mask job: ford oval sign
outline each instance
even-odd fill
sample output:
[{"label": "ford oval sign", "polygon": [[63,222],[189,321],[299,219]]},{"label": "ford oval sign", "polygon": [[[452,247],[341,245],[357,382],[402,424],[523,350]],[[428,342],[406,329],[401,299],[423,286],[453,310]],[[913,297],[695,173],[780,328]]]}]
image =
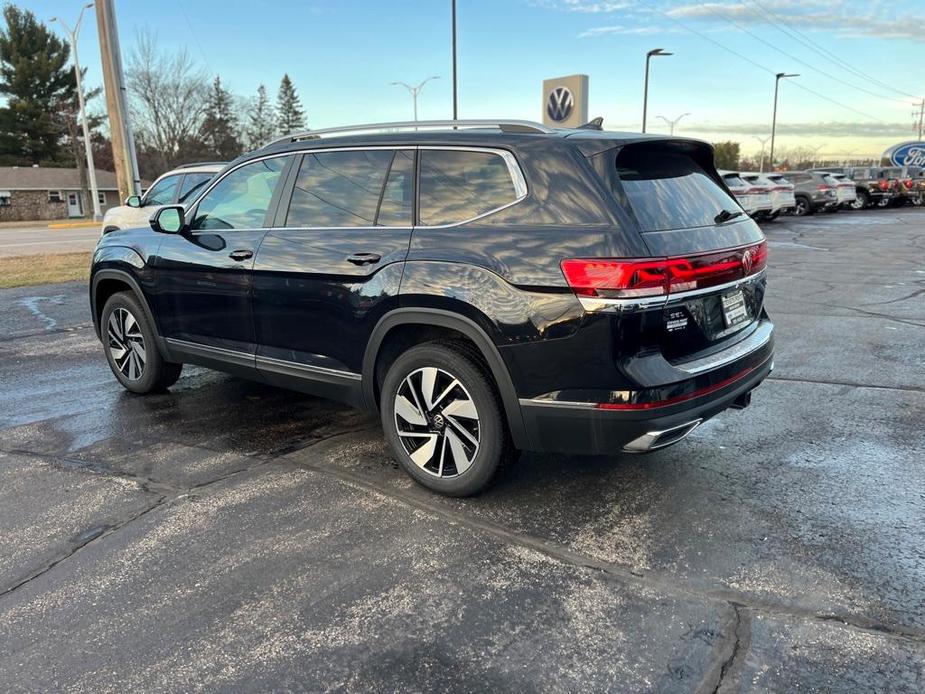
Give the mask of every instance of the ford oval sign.
[{"label": "ford oval sign", "polygon": [[925,142],[919,141],[902,143],[891,148],[885,153],[885,157],[889,158],[892,164],[896,166],[908,166],[925,167]]}]

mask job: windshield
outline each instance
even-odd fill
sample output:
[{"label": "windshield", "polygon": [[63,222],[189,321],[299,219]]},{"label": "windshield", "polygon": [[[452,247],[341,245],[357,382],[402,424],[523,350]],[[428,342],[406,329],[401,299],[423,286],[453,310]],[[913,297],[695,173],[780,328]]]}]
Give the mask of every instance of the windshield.
[{"label": "windshield", "polygon": [[716,216],[724,210],[733,213],[741,211],[738,204],[717,184],[697,162],[685,154],[630,147],[622,151],[616,161],[618,177],[628,205],[634,213],[643,231],[655,231],[715,225]]}]

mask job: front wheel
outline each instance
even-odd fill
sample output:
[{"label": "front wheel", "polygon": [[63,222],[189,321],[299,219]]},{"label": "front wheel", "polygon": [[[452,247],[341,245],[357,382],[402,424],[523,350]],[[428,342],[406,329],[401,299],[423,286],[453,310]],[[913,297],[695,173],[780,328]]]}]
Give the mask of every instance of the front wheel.
[{"label": "front wheel", "polygon": [[426,343],[409,349],[390,366],[381,388],[381,420],[385,435],[398,462],[415,481],[431,490],[450,496],[467,496],[477,493],[487,486],[503,463],[512,457],[513,450],[505,423],[504,411],[492,379],[473,352],[465,346],[452,343]]},{"label": "front wheel", "polygon": [[119,292],[110,297],[103,308],[100,327],[107,360],[113,373],[122,386],[132,392],[140,394],[161,391],[174,384],[180,376],[182,364],[167,362],[162,358],[156,345],[154,332],[137,298],[130,292]]},{"label": "front wheel", "polygon": [[870,202],[870,196],[865,190],[858,190],[856,199],[850,203],[850,207],[855,210],[861,210],[867,208]]}]

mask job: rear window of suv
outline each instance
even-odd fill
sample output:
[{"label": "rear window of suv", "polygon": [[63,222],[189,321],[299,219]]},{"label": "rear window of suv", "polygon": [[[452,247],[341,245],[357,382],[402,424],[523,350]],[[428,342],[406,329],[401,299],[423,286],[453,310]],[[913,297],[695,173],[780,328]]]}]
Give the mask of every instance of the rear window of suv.
[{"label": "rear window of suv", "polygon": [[451,150],[430,150],[422,149],[419,154],[419,214],[420,224],[428,226],[439,226],[463,222],[499,209],[517,201],[520,197],[506,160],[500,155],[492,152]]},{"label": "rear window of suv", "polygon": [[[627,203],[634,213],[643,232],[710,226],[714,225],[717,215],[724,210],[733,213],[740,211],[737,202],[712,179],[700,165],[688,155],[627,147],[616,159],[618,177]],[[735,176],[738,184],[727,181],[727,185],[747,185]]]}]

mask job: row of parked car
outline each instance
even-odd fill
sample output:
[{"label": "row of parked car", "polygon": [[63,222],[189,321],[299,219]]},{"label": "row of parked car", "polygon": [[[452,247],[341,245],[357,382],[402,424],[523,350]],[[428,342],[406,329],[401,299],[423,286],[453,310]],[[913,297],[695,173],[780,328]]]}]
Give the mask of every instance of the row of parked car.
[{"label": "row of parked car", "polygon": [[821,211],[832,212],[845,208],[858,210],[873,207],[901,206],[908,204],[920,207],[925,201],[925,167],[832,167],[813,170],[766,173],[752,172],[720,171],[727,185],[747,213],[758,221],[770,221],[782,214],[802,216]]}]

